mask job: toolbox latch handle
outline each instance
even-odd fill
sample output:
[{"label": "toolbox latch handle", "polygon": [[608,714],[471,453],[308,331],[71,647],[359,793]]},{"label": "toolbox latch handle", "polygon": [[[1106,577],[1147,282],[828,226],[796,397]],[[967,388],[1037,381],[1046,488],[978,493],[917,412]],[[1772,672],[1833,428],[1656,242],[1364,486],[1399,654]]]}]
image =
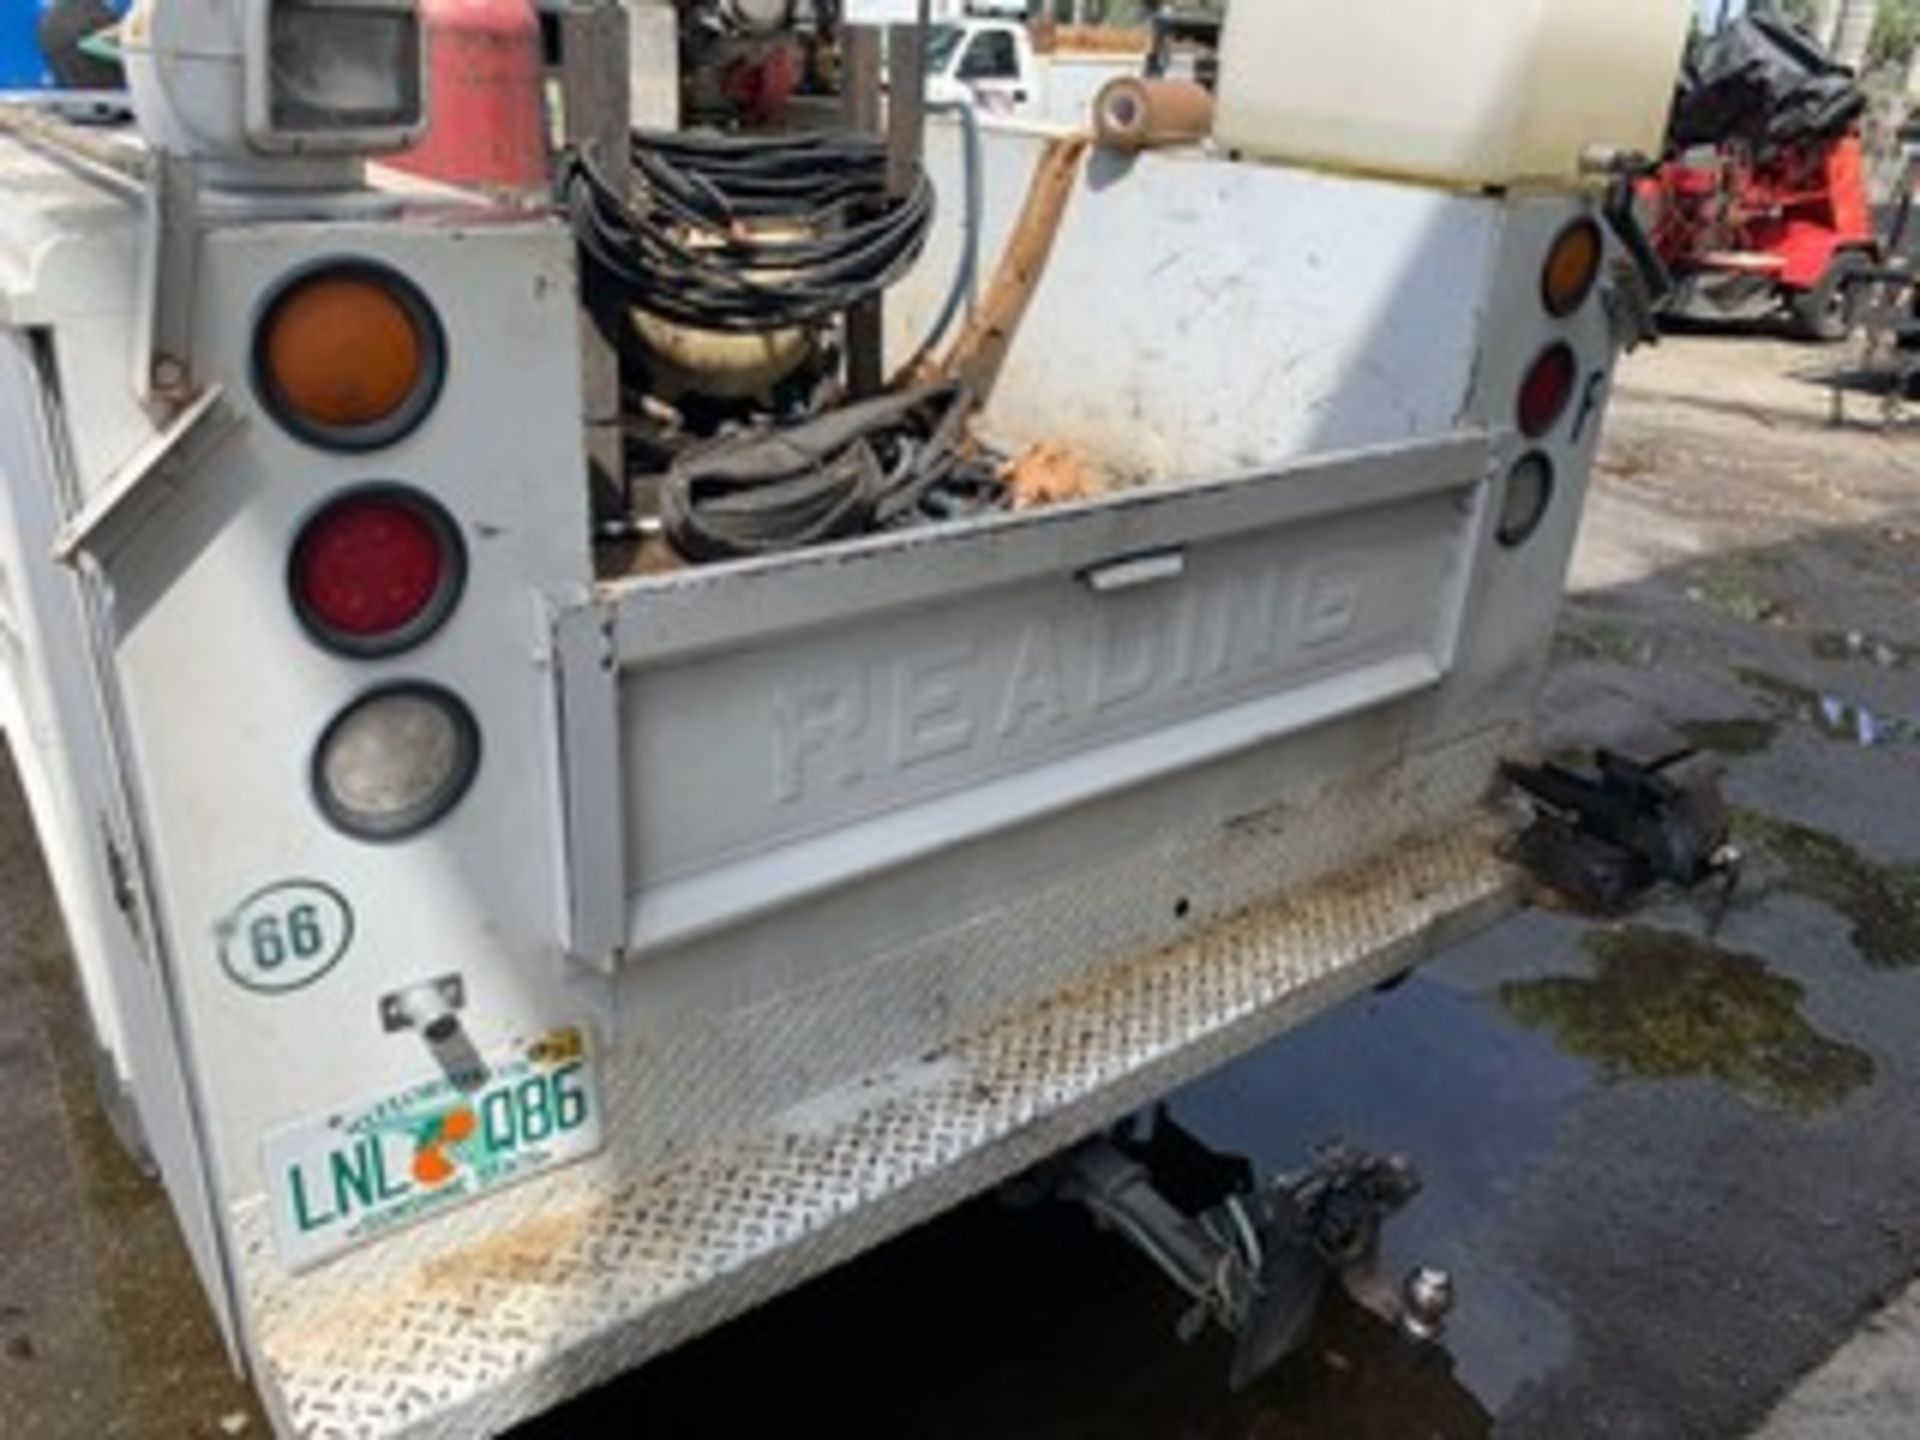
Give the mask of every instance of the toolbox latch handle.
[{"label": "toolbox latch handle", "polygon": [[1186,558],[1184,549],[1176,548],[1119,559],[1089,568],[1080,573],[1079,580],[1097,595],[1114,594],[1177,580],[1184,577]]}]

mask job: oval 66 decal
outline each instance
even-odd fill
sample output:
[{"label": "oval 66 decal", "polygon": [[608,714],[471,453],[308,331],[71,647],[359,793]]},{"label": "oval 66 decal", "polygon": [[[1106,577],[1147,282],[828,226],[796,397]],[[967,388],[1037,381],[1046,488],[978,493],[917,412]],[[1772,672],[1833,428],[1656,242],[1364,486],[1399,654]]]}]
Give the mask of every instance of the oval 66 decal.
[{"label": "oval 66 decal", "polygon": [[281,993],[300,989],[320,979],[346,955],[354,936],[354,915],[346,899],[328,885],[306,880],[286,880],[266,887],[246,898],[216,930],[222,967],[234,982],[255,992]]}]

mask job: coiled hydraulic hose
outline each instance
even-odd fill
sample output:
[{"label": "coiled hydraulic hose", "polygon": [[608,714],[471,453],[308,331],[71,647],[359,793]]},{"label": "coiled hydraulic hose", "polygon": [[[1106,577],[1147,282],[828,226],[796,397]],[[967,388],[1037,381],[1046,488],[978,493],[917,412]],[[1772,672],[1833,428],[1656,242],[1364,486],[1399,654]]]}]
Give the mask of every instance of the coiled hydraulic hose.
[{"label": "coiled hydraulic hose", "polygon": [[922,170],[903,197],[888,194],[886,146],[872,137],[841,135],[738,137],[639,132],[633,137],[634,197],[616,195],[590,151],[577,156],[566,178],[566,196],[589,275],[589,289],[674,322],[711,330],[760,333],[817,322],[843,312],[899,280],[919,257],[934,219],[934,188]]}]

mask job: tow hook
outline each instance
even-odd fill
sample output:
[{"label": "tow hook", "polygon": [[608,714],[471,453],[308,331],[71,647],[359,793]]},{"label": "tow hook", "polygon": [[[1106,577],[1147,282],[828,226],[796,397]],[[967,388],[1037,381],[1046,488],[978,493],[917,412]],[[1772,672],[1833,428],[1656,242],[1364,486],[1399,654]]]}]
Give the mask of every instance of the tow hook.
[{"label": "tow hook", "polygon": [[[1417,1343],[1437,1340],[1454,1302],[1453,1282],[1444,1271],[1421,1266],[1396,1287],[1379,1273],[1380,1239],[1385,1220],[1415,1197],[1422,1182],[1404,1158],[1372,1156],[1337,1144],[1322,1148],[1311,1170],[1261,1187],[1250,1183],[1251,1167],[1207,1150],[1160,1111],[1155,1117],[1151,1141],[1143,1143],[1122,1133],[1086,1143],[1062,1157],[1054,1193],[1085,1206],[1099,1224],[1122,1235],[1194,1302],[1177,1327],[1182,1340],[1192,1341],[1212,1322],[1237,1339],[1228,1382],[1239,1391],[1303,1344],[1330,1282],[1340,1282],[1355,1301]],[[1181,1206],[1156,1180],[1154,1168],[1170,1160],[1190,1162],[1197,1155],[1216,1176],[1241,1173],[1249,1182],[1197,1210]]]},{"label": "tow hook", "polygon": [[1711,926],[1717,931],[1739,883],[1743,855],[1731,842],[1731,819],[1720,789],[1725,770],[1716,759],[1687,749],[1647,765],[1599,749],[1591,771],[1554,763],[1502,765],[1502,775],[1531,801],[1534,817],[1516,841],[1513,857],[1539,881],[1581,909],[1614,914],[1634,906],[1662,883],[1690,890],[1715,882],[1721,887]]}]

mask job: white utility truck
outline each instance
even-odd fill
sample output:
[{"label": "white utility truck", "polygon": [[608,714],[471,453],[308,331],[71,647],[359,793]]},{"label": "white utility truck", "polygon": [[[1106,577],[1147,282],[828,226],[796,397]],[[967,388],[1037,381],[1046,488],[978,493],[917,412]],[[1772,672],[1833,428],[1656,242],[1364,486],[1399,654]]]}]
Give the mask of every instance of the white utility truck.
[{"label": "white utility truck", "polygon": [[991,116],[1070,125],[1083,123],[1100,91],[1114,79],[1144,74],[1149,53],[1143,31],[1140,49],[1111,51],[1064,48],[1038,49],[1032,29],[1024,22],[975,15],[932,24],[927,35],[927,98],[936,104],[966,103]]},{"label": "white utility truck", "polygon": [[[970,216],[983,255],[1020,243],[1036,192],[1053,196],[1053,235],[977,429],[996,446],[1064,445],[1105,480],[1087,497],[709,565],[630,570],[591,543],[574,230],[547,215],[374,179],[364,162],[420,132],[423,40],[412,0],[138,0],[124,34],[139,132],[69,131],[28,109],[0,119],[0,714],[44,846],[117,1106],[162,1175],[215,1313],[284,1434],[328,1439],[495,1434],[1094,1136],[1181,1084],[1421,961],[1516,903],[1491,796],[1502,756],[1522,754],[1620,339],[1639,328],[1638,278],[1602,213],[1598,161],[1657,139],[1689,8],[1684,0],[1480,0],[1467,8],[1266,0],[1227,21],[1216,145],[1090,158],[1041,127],[985,127],[976,207],[944,203],[923,258],[887,301],[890,348],[904,360],[941,307]],[[1218,1321],[1244,1333],[1274,1301],[1275,1196],[1184,1226],[1097,1149],[1067,1188],[1143,1243]],[[1399,87],[1333,81],[1407,52],[1446,104],[1412,114]],[[961,134],[933,126],[925,163],[942,198],[963,193]],[[1444,1307],[1430,1276],[1402,1297],[1418,1321]]]}]

